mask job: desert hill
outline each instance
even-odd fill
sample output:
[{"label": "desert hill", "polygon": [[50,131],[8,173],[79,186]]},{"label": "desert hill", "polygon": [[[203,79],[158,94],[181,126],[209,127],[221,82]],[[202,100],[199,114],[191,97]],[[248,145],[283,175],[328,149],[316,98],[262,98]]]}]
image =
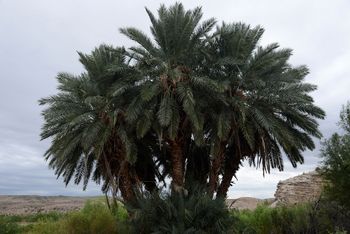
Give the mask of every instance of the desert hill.
[{"label": "desert hill", "polygon": [[[264,203],[268,205],[273,206],[284,204],[294,204],[303,202],[316,200],[320,195],[322,186],[322,179],[317,171],[314,171],[306,173],[279,182],[275,193],[275,198],[264,199],[260,199],[249,197],[243,197],[236,199],[227,199],[226,202],[230,209],[255,209],[260,204]],[[82,197],[60,196],[36,196],[24,195],[16,196],[0,195],[0,214],[20,214],[43,213],[53,211],[62,212],[66,212],[80,209],[88,199],[96,199],[96,197]]]}]

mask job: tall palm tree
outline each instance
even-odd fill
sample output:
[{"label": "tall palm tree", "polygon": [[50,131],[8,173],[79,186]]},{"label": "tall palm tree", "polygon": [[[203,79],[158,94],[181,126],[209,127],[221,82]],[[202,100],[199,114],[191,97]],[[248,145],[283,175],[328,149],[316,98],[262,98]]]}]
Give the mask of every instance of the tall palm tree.
[{"label": "tall palm tree", "polygon": [[[226,90],[224,94],[230,108],[217,109],[217,132],[215,142],[219,146],[213,162],[209,185],[211,194],[218,189],[218,195],[225,197],[231,180],[239,166],[241,159],[248,158],[252,164],[261,165],[264,172],[269,172],[271,167],[283,170],[283,163],[282,150],[294,167],[299,163],[303,162],[301,151],[315,147],[311,136],[321,138],[316,119],[324,117],[324,112],[313,103],[313,99],[309,96],[309,92],[316,90],[315,86],[303,82],[304,77],[308,74],[307,68],[303,66],[294,68],[287,62],[292,53],[290,49],[278,49],[278,44],[272,44],[265,47],[258,46],[258,42],[263,33],[262,27],[251,28],[247,25],[239,23],[237,24],[224,24],[217,29],[210,44],[212,55],[212,63],[205,72],[210,72],[212,77],[224,85]],[[217,188],[218,173],[223,162],[225,162],[223,178],[219,188]]]},{"label": "tall palm tree", "polygon": [[58,75],[59,93],[48,98],[41,99],[40,104],[47,106],[43,113],[45,121],[41,135],[43,139],[52,138],[52,144],[46,153],[46,157],[58,176],[63,176],[67,184],[74,176],[76,184],[82,181],[86,185],[90,177],[97,182],[103,181],[103,191],[112,190],[115,195],[119,189],[126,202],[135,199],[135,190],[158,191],[160,182],[166,183],[165,177],[171,175],[173,192],[184,192],[184,185],[188,189],[192,182],[207,186],[209,196],[225,197],[233,177],[244,159],[251,164],[262,168],[264,173],[269,172],[272,167],[283,171],[283,154],[295,166],[303,161],[302,151],[315,148],[312,137],[321,137],[316,120],[324,117],[324,112],[316,106],[309,93],[317,88],[303,81],[309,70],[304,66],[294,67],[288,63],[292,51],[288,49],[280,49],[276,43],[261,48],[259,41],[264,31],[260,26],[253,28],[242,23],[223,24],[213,29],[216,23],[213,18],[200,23],[202,16],[201,7],[186,11],[179,2],[168,8],[163,5],[158,9],[158,18],[146,8],[151,24],[151,38],[136,28],[125,28],[120,31],[138,44],[126,50],[104,45],[97,48],[89,55],[78,53],[86,71],[77,77],[63,72]]},{"label": "tall palm tree", "polygon": [[[140,31],[134,28],[121,29],[121,32],[137,43],[137,47],[130,47],[130,56],[136,63],[136,67],[143,72],[144,76],[139,82],[139,93],[133,100],[127,111],[127,117],[130,123],[136,121],[141,133],[145,133],[152,127],[166,147],[169,149],[171,161],[172,188],[177,191],[182,189],[184,181],[184,169],[185,159],[184,150],[188,145],[194,132],[196,142],[200,142],[204,119],[196,104],[204,98],[203,92],[215,92],[217,88],[216,83],[204,76],[198,77],[196,71],[207,34],[216,22],[212,18],[199,25],[202,15],[201,8],[196,8],[191,11],[185,11],[182,4],[177,3],[167,9],[163,4],[159,9],[157,19],[147,8],[146,10],[152,23],[151,30],[153,41]],[[142,112],[145,108],[148,112]]]},{"label": "tall palm tree", "polygon": [[59,93],[50,97],[41,99],[40,104],[48,107],[42,112],[46,122],[42,129],[41,139],[52,138],[52,143],[46,154],[46,159],[50,161],[50,166],[56,170],[57,176],[63,176],[66,185],[74,175],[77,185],[83,178],[85,187],[92,173],[94,180],[98,182],[102,179],[105,183],[102,190],[112,189],[115,194],[119,188],[125,200],[131,200],[134,196],[132,187],[138,182],[136,174],[133,168],[137,153],[130,129],[124,124],[125,98],[115,98],[116,94],[110,92],[110,86],[117,86],[121,83],[131,83],[137,76],[134,70],[125,63],[124,49],[103,45],[94,50],[90,56],[79,53],[81,62],[87,71],[79,76],[75,76],[65,73],[61,73],[57,76]]}]

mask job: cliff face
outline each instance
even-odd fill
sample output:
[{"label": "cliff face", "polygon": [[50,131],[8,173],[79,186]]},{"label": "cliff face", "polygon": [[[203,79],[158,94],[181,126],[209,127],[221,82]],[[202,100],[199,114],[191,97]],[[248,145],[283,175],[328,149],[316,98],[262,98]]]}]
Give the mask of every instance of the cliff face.
[{"label": "cliff face", "polygon": [[320,196],[322,189],[323,185],[323,181],[320,175],[317,171],[311,171],[313,172],[304,173],[301,175],[287,179],[278,183],[276,192],[275,193],[276,202],[279,204],[295,204],[305,202],[313,201],[317,200]]}]

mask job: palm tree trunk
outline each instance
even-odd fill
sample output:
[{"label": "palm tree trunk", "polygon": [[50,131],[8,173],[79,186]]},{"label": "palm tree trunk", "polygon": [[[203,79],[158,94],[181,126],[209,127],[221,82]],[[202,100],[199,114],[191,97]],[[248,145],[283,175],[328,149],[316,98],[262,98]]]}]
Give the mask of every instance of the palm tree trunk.
[{"label": "palm tree trunk", "polygon": [[177,192],[181,192],[183,189],[184,177],[183,158],[182,145],[180,140],[176,139],[174,140],[169,140],[170,149],[172,165],[172,187],[173,191]]},{"label": "palm tree trunk", "polygon": [[218,179],[221,166],[224,160],[225,154],[225,150],[226,142],[221,142],[219,151],[215,158],[213,159],[209,175],[209,187],[208,192],[210,197],[213,197],[215,191],[216,191],[218,184]]},{"label": "palm tree trunk", "polygon": [[104,152],[103,154],[103,158],[105,169],[107,173],[107,176],[111,184],[112,189],[112,193],[113,199],[115,199],[117,195],[118,187],[116,183],[114,175],[112,174],[110,162],[108,161],[106,156]]},{"label": "palm tree trunk", "polygon": [[134,200],[135,199],[134,186],[135,182],[131,174],[131,170],[130,165],[127,161],[123,161],[121,164],[119,174],[119,186],[123,199],[128,203]]},{"label": "palm tree trunk", "polygon": [[136,187],[137,182],[137,177],[136,173],[134,169],[126,159],[126,153],[125,148],[122,142],[117,135],[113,140],[113,147],[112,154],[114,155],[113,160],[109,163],[114,164],[113,173],[117,181],[117,186],[121,193],[123,200],[127,203],[133,201],[136,197],[134,188]]},{"label": "palm tree trunk", "polygon": [[156,173],[152,159],[148,157],[143,157],[142,159],[138,158],[135,165],[135,168],[137,176],[138,176],[148,192],[153,193],[153,192],[158,190],[156,179]]},{"label": "palm tree trunk", "polygon": [[192,186],[195,184],[202,185],[206,185],[209,173],[210,161],[209,157],[209,153],[205,150],[197,149],[196,150],[188,153],[187,158],[187,162],[185,172],[185,185],[186,189],[190,191]]},{"label": "palm tree trunk", "polygon": [[218,188],[217,194],[217,198],[221,197],[222,198],[226,198],[228,190],[231,185],[231,183],[233,176],[235,176],[237,171],[238,171],[240,164],[240,158],[239,154],[236,154],[231,157],[229,162],[227,162],[225,167],[223,177],[221,183]]}]

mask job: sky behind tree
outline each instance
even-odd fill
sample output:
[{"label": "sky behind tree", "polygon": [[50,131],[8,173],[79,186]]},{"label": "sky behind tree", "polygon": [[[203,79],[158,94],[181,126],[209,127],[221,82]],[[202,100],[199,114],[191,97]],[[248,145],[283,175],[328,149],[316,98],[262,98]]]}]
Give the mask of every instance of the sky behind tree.
[{"label": "sky behind tree", "polygon": [[[88,53],[95,47],[102,43],[127,47],[134,44],[118,32],[121,27],[132,26],[149,33],[150,22],[144,9],[145,5],[154,13],[161,3],[169,5],[176,1],[140,0],[136,1],[94,0],[34,0],[30,1],[10,0],[0,0],[0,194],[76,195],[95,195],[100,193],[99,187],[91,183],[85,193],[80,186],[71,185],[66,188],[61,179],[56,180],[53,170],[50,170],[42,155],[49,146],[50,141],[40,141],[40,129],[43,121],[40,115],[41,109],[38,104],[38,99],[55,94],[57,85],[55,77],[61,71],[77,74],[83,71],[83,67],[79,64],[77,51]],[[294,66],[306,64],[311,70],[305,81],[318,85],[318,90],[312,93],[317,105],[324,109],[327,115],[326,119],[320,122],[320,128],[325,137],[338,130],[337,123],[341,106],[349,100],[350,80],[350,2],[346,0],[324,1],[304,1],[300,0],[288,1],[271,0],[267,1],[251,0],[194,1],[188,0],[183,2],[186,9],[202,6],[205,18],[215,17],[220,22],[243,22],[255,26],[259,24],[265,28],[265,33],[261,42],[263,46],[277,41],[283,48],[290,48],[294,50],[291,62]],[[285,160],[285,172],[272,171],[270,175],[262,176],[262,171],[246,166],[239,171],[237,176],[239,181],[230,189],[229,197],[251,196],[258,197],[272,197],[278,181],[314,169],[320,160],[319,155],[319,142],[316,140],[318,146],[316,150],[304,153],[305,163],[294,170]]]}]

